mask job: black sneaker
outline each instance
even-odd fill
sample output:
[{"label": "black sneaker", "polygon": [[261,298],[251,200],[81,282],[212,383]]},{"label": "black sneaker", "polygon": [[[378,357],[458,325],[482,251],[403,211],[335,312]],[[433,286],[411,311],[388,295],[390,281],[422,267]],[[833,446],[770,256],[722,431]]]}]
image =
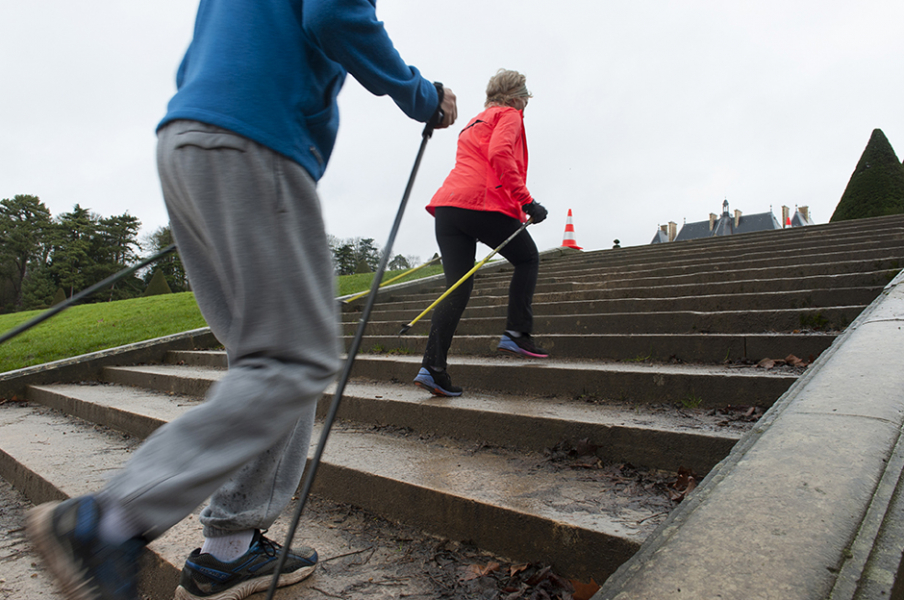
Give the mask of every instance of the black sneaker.
[{"label": "black sneaker", "polygon": [[138,599],[137,584],[138,561],[146,545],[145,540],[133,539],[119,545],[111,545],[101,541],[97,532],[102,510],[93,496],[83,496],[58,503],[54,502],[41,505],[29,511],[27,529],[33,546],[57,581],[66,597],[82,600],[134,600]]},{"label": "black sneaker", "polygon": [[[182,571],[180,584],[175,593],[175,600],[211,599],[216,600],[240,600],[256,592],[268,590],[281,550],[281,546],[263,535],[261,531],[256,530],[249,550],[236,560],[229,562],[220,561],[210,554],[202,554],[199,549],[194,550],[186,561]],[[318,561],[317,551],[307,547],[292,548],[288,555],[278,581],[279,587],[297,583],[312,574]]]},{"label": "black sneaker", "polygon": [[534,344],[530,335],[524,332],[520,337],[513,337],[505,332],[497,346],[497,350],[508,352],[519,355],[537,358],[544,358],[548,357],[548,352]]},{"label": "black sneaker", "polygon": [[453,386],[451,382],[451,378],[446,371],[436,371],[423,366],[414,380],[415,384],[429,391],[434,395],[454,397],[462,394],[463,389],[457,386]]}]

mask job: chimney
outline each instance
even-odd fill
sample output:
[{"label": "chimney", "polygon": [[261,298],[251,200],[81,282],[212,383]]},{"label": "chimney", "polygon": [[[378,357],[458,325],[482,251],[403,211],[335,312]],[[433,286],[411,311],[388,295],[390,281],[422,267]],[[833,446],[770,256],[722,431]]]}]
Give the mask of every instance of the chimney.
[{"label": "chimney", "polygon": [[810,221],[808,206],[800,206],[799,208],[798,206],[798,211],[801,215],[806,223],[809,223]]},{"label": "chimney", "polygon": [[709,218],[709,230],[712,231],[714,227],[715,221],[717,220],[718,216],[714,213],[710,213]]},{"label": "chimney", "polygon": [[790,216],[790,211],[789,207],[782,205],[782,228],[785,228],[789,224]]},{"label": "chimney", "polygon": [[734,212],[734,228],[736,229],[738,228],[740,219],[742,214],[740,210],[735,209]]},{"label": "chimney", "polygon": [[670,242],[675,240],[677,233],[677,223],[669,221],[668,226],[668,238]]}]

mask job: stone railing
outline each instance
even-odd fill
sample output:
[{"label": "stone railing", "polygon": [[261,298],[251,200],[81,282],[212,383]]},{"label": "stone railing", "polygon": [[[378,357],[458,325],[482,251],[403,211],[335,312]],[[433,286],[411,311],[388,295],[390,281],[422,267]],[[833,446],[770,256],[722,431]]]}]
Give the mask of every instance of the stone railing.
[{"label": "stone railing", "polygon": [[904,545],[904,438],[904,276],[902,272],[786,393],[670,517],[647,540],[639,552],[608,580],[592,600],[724,599],[803,599],[900,598],[904,581],[897,583]]}]

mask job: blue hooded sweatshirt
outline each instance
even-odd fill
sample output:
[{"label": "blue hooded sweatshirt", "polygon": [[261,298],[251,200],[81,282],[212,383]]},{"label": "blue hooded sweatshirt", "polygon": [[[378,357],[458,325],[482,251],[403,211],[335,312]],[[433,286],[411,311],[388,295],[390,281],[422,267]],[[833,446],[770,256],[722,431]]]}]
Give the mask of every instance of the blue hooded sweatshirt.
[{"label": "blue hooded sweatshirt", "polygon": [[374,95],[389,95],[408,117],[426,123],[438,108],[439,97],[434,85],[401,59],[376,14],[376,0],[201,0],[191,43],[177,73],[177,90],[159,127],[176,119],[194,120],[222,127],[269,147],[302,165],[317,182],[322,176],[334,146],[339,119],[336,99],[348,72]]}]

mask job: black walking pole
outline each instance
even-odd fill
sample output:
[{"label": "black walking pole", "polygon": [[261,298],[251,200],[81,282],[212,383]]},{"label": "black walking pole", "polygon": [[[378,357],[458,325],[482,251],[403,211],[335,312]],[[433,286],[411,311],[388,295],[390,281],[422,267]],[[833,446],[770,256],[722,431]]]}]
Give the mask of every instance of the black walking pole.
[{"label": "black walking pole", "polygon": [[147,265],[161,258],[177,248],[174,244],[167,247],[157,254],[121,271],[86,289],[74,295],[66,301],[54,306],[36,317],[0,336],[0,344],[9,340],[68,308],[75,303],[114,283]]},{"label": "black walking pole", "polygon": [[355,336],[348,351],[346,362],[337,384],[336,390],[327,416],[322,427],[320,439],[307,471],[300,496],[267,594],[266,600],[272,600],[278,585],[278,580],[287,557],[326,445],[331,428],[336,417],[345,387],[375,301],[382,277],[391,254],[391,250],[401,222],[427,142],[433,131],[432,121],[426,125],[423,131],[421,144],[407,185],[378,267],[373,280],[370,293],[359,321]]}]

